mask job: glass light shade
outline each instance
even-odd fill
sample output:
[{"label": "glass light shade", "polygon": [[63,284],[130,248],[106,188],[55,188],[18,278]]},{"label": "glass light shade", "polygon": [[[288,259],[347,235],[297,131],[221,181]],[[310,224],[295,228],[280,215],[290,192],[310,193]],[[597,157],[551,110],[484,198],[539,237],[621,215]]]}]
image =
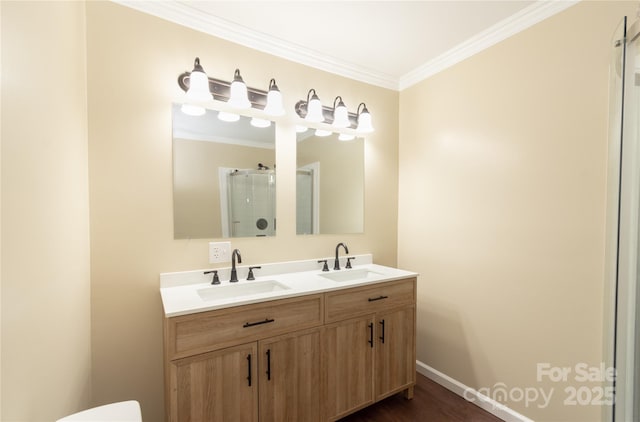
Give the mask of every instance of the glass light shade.
[{"label": "glass light shade", "polygon": [[314,97],[308,102],[307,107],[307,115],[305,116],[305,120],[311,122],[323,122],[324,118],[322,110],[322,105],[318,97],[314,95]]},{"label": "glass light shade", "polygon": [[218,119],[219,119],[226,122],[235,122],[239,120],[241,116],[237,114],[224,111],[220,111],[218,114]]},{"label": "glass light shade", "polygon": [[269,120],[257,118],[256,119],[255,117],[251,119],[250,124],[255,127],[261,128],[265,128],[270,126],[271,125],[271,121]]},{"label": "glass light shade", "polygon": [[316,129],[315,134],[315,136],[321,137],[325,137],[331,135],[332,133],[331,131],[322,129]]},{"label": "glass light shade", "polygon": [[334,110],[334,117],[333,126],[339,128],[345,128],[350,126],[351,124],[348,117],[348,111],[344,103],[340,102],[340,103]]},{"label": "glass light shade", "polygon": [[374,131],[374,129],[372,125],[371,116],[365,107],[359,115],[358,120],[357,132],[362,133],[370,133]]},{"label": "glass light shade", "polygon": [[295,128],[297,133],[303,133],[307,131],[308,129],[308,127],[300,125],[296,125],[296,127]]},{"label": "glass light shade", "polygon": [[284,111],[282,96],[279,90],[275,89],[270,89],[267,95],[267,103],[264,109],[265,113],[272,116],[281,116],[285,114],[285,109]]},{"label": "glass light shade", "polygon": [[355,139],[355,135],[345,134],[340,134],[338,139],[341,141],[350,141]]},{"label": "glass light shade", "polygon": [[246,85],[240,75],[239,69],[236,69],[233,80],[230,86],[230,95],[229,99],[227,103],[231,106],[238,109],[247,109],[251,107],[251,104],[248,98],[248,94]]},{"label": "glass light shade", "polygon": [[210,101],[213,99],[212,95],[209,90],[209,84],[207,75],[203,71],[195,70],[189,75],[189,88],[186,93],[186,98],[188,101],[203,102]]},{"label": "glass light shade", "polygon": [[203,107],[187,103],[183,103],[181,107],[181,110],[184,114],[192,116],[201,116],[205,114],[206,112],[205,108]]}]

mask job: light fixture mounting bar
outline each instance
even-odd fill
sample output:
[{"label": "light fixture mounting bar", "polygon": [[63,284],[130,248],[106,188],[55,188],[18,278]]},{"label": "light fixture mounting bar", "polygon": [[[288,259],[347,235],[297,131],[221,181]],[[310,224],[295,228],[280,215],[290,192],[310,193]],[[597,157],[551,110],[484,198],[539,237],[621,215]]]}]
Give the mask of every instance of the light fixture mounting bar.
[{"label": "light fixture mounting bar", "polygon": [[[295,105],[295,111],[298,116],[304,119],[307,114],[307,100],[299,100]],[[322,111],[324,119],[324,123],[333,123],[334,117],[334,110],[332,107],[322,106]],[[354,128],[357,127],[357,114],[348,111],[348,117],[352,127]]]},{"label": "light fixture mounting bar", "polygon": [[[220,101],[227,101],[230,97],[230,88],[231,82],[229,82],[209,77],[208,76],[209,89],[212,94],[214,99]],[[250,87],[247,86],[248,98],[251,103],[253,108],[264,109],[267,103],[267,91],[262,90]],[[181,89],[186,92],[189,88],[190,72],[184,72],[178,76],[178,83]]]}]

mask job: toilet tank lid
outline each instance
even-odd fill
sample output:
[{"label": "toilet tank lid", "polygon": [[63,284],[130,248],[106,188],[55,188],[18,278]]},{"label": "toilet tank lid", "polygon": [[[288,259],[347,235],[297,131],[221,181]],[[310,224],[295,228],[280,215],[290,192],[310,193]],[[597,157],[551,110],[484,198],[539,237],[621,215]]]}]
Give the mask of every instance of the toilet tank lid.
[{"label": "toilet tank lid", "polygon": [[55,422],[142,422],[141,412],[139,403],[135,400],[131,400],[104,405],[79,412],[65,417]]}]

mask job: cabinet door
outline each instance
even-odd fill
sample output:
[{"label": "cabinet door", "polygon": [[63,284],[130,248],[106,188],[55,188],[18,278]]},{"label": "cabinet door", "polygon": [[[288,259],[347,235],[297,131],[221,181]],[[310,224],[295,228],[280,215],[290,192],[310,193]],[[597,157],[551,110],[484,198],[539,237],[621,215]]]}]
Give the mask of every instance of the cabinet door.
[{"label": "cabinet door", "polygon": [[282,422],[288,421],[293,422],[303,421],[311,422],[320,420],[320,384],[321,376],[320,329],[311,330],[259,341],[260,368],[259,381],[260,400],[259,410],[261,422],[267,421]]},{"label": "cabinet door", "polygon": [[326,378],[323,383],[326,406],[326,419],[333,420],[350,413],[373,402],[373,347],[375,343],[374,335],[375,330],[373,316],[349,320],[334,324],[325,327],[323,333],[323,360],[325,367]]},{"label": "cabinet door", "polygon": [[381,313],[376,316],[375,389],[376,401],[415,384],[415,307],[408,307],[402,309]]},{"label": "cabinet door", "polygon": [[257,343],[252,343],[181,359],[170,362],[170,386],[171,414],[168,420],[176,422],[258,421],[257,368]]}]

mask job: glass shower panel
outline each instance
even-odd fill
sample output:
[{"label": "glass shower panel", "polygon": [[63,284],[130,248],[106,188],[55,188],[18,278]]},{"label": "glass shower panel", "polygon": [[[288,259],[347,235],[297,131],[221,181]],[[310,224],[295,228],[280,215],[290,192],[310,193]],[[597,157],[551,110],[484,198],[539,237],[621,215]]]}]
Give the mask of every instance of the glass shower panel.
[{"label": "glass shower panel", "polygon": [[314,205],[313,196],[314,191],[313,186],[313,169],[298,169],[296,177],[296,234],[314,234],[313,225],[313,219]]},{"label": "glass shower panel", "polygon": [[267,171],[255,170],[243,170],[234,172],[228,175],[229,224],[232,237],[258,237],[275,235],[276,226],[275,209],[275,172],[271,170]]}]

